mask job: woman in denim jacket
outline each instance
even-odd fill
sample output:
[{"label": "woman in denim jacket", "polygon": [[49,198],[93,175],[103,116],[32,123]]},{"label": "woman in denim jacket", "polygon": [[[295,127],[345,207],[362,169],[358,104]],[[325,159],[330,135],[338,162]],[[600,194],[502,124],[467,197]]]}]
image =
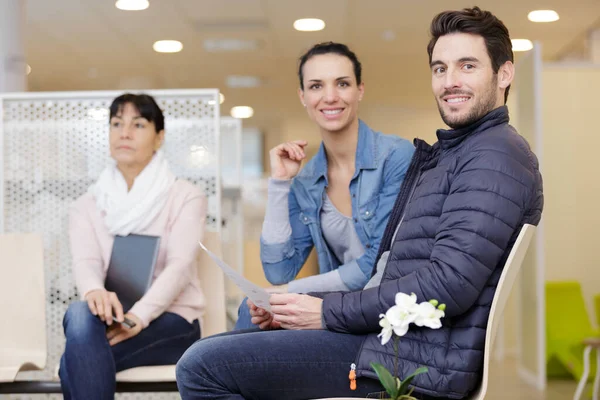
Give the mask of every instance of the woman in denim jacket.
[{"label": "woman in denim jacket", "polygon": [[[300,170],[307,141],[299,140],[281,144],[270,150],[271,177],[268,186],[268,201],[261,239],[261,259],[266,277],[274,286],[270,292],[292,292],[299,293],[333,291],[353,291],[362,289],[371,276],[382,235],[414,151],[414,146],[408,141],[399,137],[375,132],[358,119],[358,105],[364,95],[364,84],[361,80],[361,65],[355,54],[342,44],[328,42],[316,45],[300,58],[298,74],[300,83],[299,97],[309,116],[319,127],[322,139],[318,153]],[[317,251],[320,275],[294,280],[314,246]],[[242,304],[236,329],[253,327],[248,306]],[[251,310],[256,310],[252,303],[247,303]]]}]

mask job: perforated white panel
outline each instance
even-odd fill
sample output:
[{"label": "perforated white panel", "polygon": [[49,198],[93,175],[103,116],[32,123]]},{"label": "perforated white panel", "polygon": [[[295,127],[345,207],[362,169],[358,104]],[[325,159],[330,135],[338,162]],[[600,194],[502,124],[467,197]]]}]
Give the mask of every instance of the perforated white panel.
[{"label": "perforated white panel", "polygon": [[[121,92],[85,92],[87,93],[26,94],[1,96],[3,113],[2,128],[3,149],[2,172],[3,192],[2,211],[4,232],[41,232],[44,236],[47,307],[48,362],[45,371],[19,374],[19,379],[52,379],[64,347],[62,320],[68,304],[78,297],[71,272],[67,227],[68,208],[72,201],[84,193],[103,168],[108,158],[108,105]],[[218,91],[214,90],[148,91],[154,96],[165,114],[165,154],[175,174],[203,187],[209,201],[208,230],[220,230],[219,146]],[[149,399],[178,398],[178,394],[122,394],[121,399]],[[48,395],[15,396],[19,399],[62,398]]]},{"label": "perforated white panel", "polygon": [[[221,117],[221,169],[223,186],[222,199],[222,207],[223,227],[221,233],[222,246],[228,250],[223,253],[223,260],[243,274],[244,251],[243,210],[241,202],[242,168],[242,124],[241,120],[229,117]],[[232,281],[227,279],[225,283],[226,288],[228,315],[231,322],[237,319],[237,313],[238,307],[243,297],[242,293]]]}]

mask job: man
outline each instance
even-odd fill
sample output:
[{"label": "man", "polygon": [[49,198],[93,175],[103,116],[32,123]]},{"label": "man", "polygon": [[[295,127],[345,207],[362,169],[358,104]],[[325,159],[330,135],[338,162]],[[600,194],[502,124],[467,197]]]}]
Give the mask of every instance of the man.
[{"label": "man", "polygon": [[[536,158],[525,141],[508,123],[508,112],[505,104],[514,74],[513,57],[508,30],[496,16],[476,8],[441,13],[432,20],[429,53],[433,92],[441,115],[450,130],[437,130],[438,141],[433,147],[416,139],[416,151],[383,237],[375,275],[362,291],[316,295],[280,294],[271,296],[273,316],[251,305],[252,320],[262,327],[283,329],[227,335],[200,340],[186,353],[178,364],[177,377],[183,399],[306,399],[324,397],[363,396],[382,390],[369,363],[376,361],[393,371],[396,357],[392,341],[383,347],[376,335],[380,332],[379,315],[393,305],[396,292],[415,293],[419,302],[435,299],[447,305],[442,328],[437,330],[413,327],[399,340],[398,375],[403,378],[420,366],[427,366],[429,371],[413,380],[416,396],[422,398],[464,398],[477,387],[481,377],[486,326],[491,303],[504,263],[523,224],[538,224],[543,205],[542,182]],[[352,363],[356,364],[357,390],[349,389],[348,374]]]}]

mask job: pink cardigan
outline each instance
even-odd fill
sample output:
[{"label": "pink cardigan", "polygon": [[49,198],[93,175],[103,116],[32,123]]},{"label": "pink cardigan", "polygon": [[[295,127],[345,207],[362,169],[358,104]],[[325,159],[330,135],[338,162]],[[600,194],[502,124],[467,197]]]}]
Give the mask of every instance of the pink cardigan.
[{"label": "pink cardigan", "polygon": [[[162,237],[152,285],[146,294],[129,311],[141,319],[145,328],[153,320],[166,311],[176,313],[190,322],[201,317],[206,303],[197,278],[197,256],[199,248],[198,243],[203,237],[207,208],[207,200],[198,187],[184,180],[177,180],[172,187],[166,204],[163,210],[146,230],[137,233]],[[82,299],[92,290],[103,288],[112,249],[114,238],[108,231],[103,221],[103,217],[96,206],[94,196],[85,194],[75,201],[70,210],[69,232],[72,258],[72,266],[76,283]]]}]

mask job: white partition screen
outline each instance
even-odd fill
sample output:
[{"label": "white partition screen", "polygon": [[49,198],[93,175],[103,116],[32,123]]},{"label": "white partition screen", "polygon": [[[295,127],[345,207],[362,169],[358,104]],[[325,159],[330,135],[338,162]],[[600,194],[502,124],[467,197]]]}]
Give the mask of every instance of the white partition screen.
[{"label": "white partition screen", "polygon": [[[223,227],[221,237],[223,248],[228,250],[222,253],[224,260],[241,274],[244,273],[243,265],[244,259],[244,237],[243,212],[241,191],[243,179],[242,144],[242,120],[229,117],[221,117],[221,159],[222,181],[222,209]],[[232,281],[227,279],[225,284],[227,301],[228,319],[231,324],[236,320],[238,307],[243,297],[242,293]]]},{"label": "white partition screen", "polygon": [[[541,391],[545,389],[546,383],[545,295],[544,226],[543,217],[536,231],[536,237],[529,248],[521,269],[517,288],[519,296],[518,307],[518,370],[519,376],[532,386]],[[542,111],[542,95],[541,91],[542,67],[541,47],[536,42],[534,48],[523,57],[516,65],[516,77],[515,86],[517,91],[518,117],[517,123],[519,131],[528,141],[538,158],[543,174]]]},{"label": "white partition screen", "polygon": [[[19,379],[52,379],[64,348],[62,319],[69,303],[78,298],[72,275],[67,230],[69,205],[78,197],[82,195],[95,180],[108,161],[108,108],[113,98],[123,92],[102,92],[26,93],[0,96],[3,111],[0,131],[2,147],[0,169],[2,186],[1,221],[2,232],[41,232],[44,238],[47,308],[48,363],[45,371],[19,374]],[[154,96],[165,115],[165,141],[163,149],[174,173],[202,187],[209,201],[208,230],[220,231],[221,222],[220,207],[220,132],[218,89],[200,90],[152,91],[146,92]],[[120,394],[121,399],[141,399],[178,398],[177,394],[148,394]],[[55,395],[18,396],[18,398],[62,398]]]}]

